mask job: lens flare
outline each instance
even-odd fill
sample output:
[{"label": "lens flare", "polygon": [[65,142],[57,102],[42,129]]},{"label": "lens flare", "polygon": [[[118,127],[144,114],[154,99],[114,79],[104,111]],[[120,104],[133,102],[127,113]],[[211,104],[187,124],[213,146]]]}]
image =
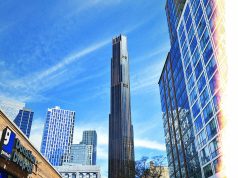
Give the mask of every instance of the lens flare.
[{"label": "lens flare", "polygon": [[220,177],[233,178],[238,177],[238,173],[237,167],[238,163],[238,54],[238,44],[237,46],[238,38],[238,19],[238,4],[237,0],[214,0],[217,6],[216,10],[216,14],[215,23],[218,26],[214,34],[214,44],[217,48],[217,59],[219,75],[216,79],[216,86],[220,89],[218,94],[220,99],[218,104],[221,111],[218,118],[221,123],[222,127],[221,136],[220,140],[222,147],[221,149],[222,153],[221,161],[219,165],[218,169],[221,170]]}]

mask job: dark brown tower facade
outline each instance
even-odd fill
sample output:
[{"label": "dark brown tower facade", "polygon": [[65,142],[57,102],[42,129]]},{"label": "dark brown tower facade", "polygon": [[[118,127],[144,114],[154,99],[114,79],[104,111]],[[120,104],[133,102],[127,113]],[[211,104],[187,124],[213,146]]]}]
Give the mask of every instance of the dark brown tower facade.
[{"label": "dark brown tower facade", "polygon": [[129,65],[129,61],[127,47],[127,37],[120,35],[112,40],[113,49],[112,52],[113,54],[111,62],[111,105],[109,117],[109,178],[134,178],[134,144],[133,127],[131,121],[131,113],[130,90]]}]

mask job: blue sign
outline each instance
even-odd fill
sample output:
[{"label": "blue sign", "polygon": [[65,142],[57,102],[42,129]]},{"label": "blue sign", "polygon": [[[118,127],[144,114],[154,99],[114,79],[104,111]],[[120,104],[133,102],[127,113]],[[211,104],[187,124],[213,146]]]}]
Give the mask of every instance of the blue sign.
[{"label": "blue sign", "polygon": [[15,141],[16,134],[8,127],[7,127],[3,130],[2,135],[2,137],[0,143],[0,155],[6,158],[6,159],[10,159],[11,157],[11,156],[13,149]]}]

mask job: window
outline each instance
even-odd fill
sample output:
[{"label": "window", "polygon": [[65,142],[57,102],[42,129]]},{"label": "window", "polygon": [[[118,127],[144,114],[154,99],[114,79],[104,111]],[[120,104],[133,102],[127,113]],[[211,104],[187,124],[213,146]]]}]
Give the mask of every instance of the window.
[{"label": "window", "polygon": [[206,85],[206,81],[204,75],[204,73],[202,73],[199,79],[197,84],[198,86],[199,93],[201,93],[201,92]]},{"label": "window", "polygon": [[201,153],[200,151],[202,165],[206,164],[209,160],[210,161],[209,155],[209,151],[207,145],[205,148],[201,150]]},{"label": "window", "polygon": [[199,115],[195,121],[194,124],[195,122],[195,129],[197,133],[202,129],[203,125],[201,115]]},{"label": "window", "polygon": [[191,63],[190,62],[186,70],[186,74],[187,80],[189,78],[192,73]]},{"label": "window", "polygon": [[202,72],[203,68],[201,61],[202,60],[200,60],[197,65],[195,69],[195,74],[196,78],[200,78],[199,77]]},{"label": "window", "polygon": [[200,97],[201,107],[203,108],[205,106],[208,101],[209,96],[208,93],[207,86],[202,93]]},{"label": "window", "polygon": [[213,53],[213,49],[211,45],[210,41],[209,41],[207,46],[203,54],[204,61],[205,65],[206,65],[210,58]]},{"label": "window", "polygon": [[220,154],[220,150],[221,146],[219,143],[220,143],[218,139],[218,137],[216,137],[216,138],[212,140],[212,141],[209,145],[211,153],[211,157],[214,158],[218,155]]},{"label": "window", "polygon": [[202,9],[201,5],[200,5],[195,16],[195,20],[196,24],[198,24],[201,18],[203,12]]},{"label": "window", "polygon": [[188,88],[190,92],[192,88],[193,88],[194,84],[194,79],[193,75],[192,75],[189,80],[188,83]]},{"label": "window", "polygon": [[196,101],[192,108],[194,118],[196,118],[196,117],[199,113],[200,112],[200,108],[198,102],[199,101]]},{"label": "window", "polygon": [[201,37],[206,25],[206,23],[203,15],[201,18],[201,20],[197,28],[198,36]]},{"label": "window", "polygon": [[190,95],[190,100],[192,105],[197,98],[197,95],[196,88],[194,87]]},{"label": "window", "polygon": [[198,147],[200,148],[204,145],[206,144],[206,137],[205,132],[203,129],[198,136]]},{"label": "window", "polygon": [[203,168],[204,173],[205,177],[206,178],[208,178],[213,175],[212,168],[211,169],[211,164],[209,164]]},{"label": "window", "polygon": [[208,139],[209,140],[217,134],[217,125],[215,117],[213,120],[212,118],[212,120],[206,127],[206,128]]},{"label": "window", "polygon": [[198,47],[197,47],[194,53],[192,59],[194,67],[195,66],[200,58],[199,50]]},{"label": "window", "polygon": [[197,40],[195,35],[194,37],[191,44],[190,43],[190,48],[191,54],[193,54],[195,49],[197,45]]},{"label": "window", "polygon": [[214,56],[212,56],[212,57],[206,68],[208,78],[210,79],[210,78],[213,74],[217,68],[217,66],[216,62],[214,58]]},{"label": "window", "polygon": [[209,36],[207,28],[206,28],[200,40],[201,51],[202,50],[203,51],[206,45],[209,40]]},{"label": "window", "polygon": [[205,123],[207,123],[213,115],[212,106],[211,108],[211,103],[208,103],[208,104],[205,108],[203,112],[204,118]]}]

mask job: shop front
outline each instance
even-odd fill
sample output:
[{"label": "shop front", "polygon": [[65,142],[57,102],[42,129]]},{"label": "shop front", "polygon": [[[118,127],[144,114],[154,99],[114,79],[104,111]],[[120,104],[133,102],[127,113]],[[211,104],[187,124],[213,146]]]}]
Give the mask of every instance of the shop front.
[{"label": "shop front", "polygon": [[39,152],[31,143],[25,135],[19,130],[15,124],[11,121],[0,111],[0,178],[40,178],[60,178],[60,175],[53,167]]}]

